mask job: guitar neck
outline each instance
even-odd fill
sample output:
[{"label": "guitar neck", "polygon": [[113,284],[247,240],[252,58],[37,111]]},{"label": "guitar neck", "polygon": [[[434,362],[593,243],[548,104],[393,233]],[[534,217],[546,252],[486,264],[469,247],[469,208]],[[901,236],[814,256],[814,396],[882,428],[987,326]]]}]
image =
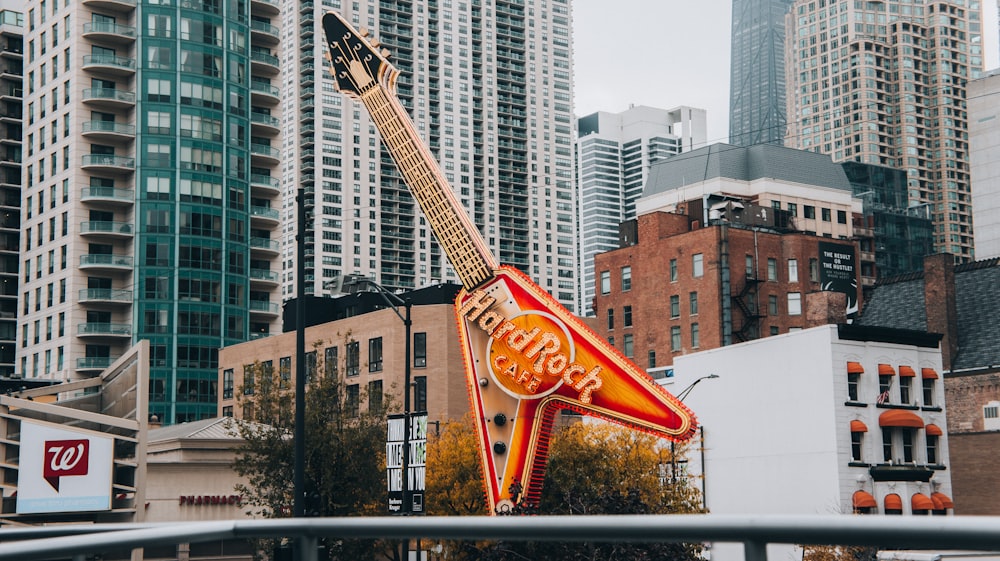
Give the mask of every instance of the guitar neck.
[{"label": "guitar neck", "polygon": [[376,124],[384,142],[389,149],[399,169],[435,234],[465,288],[469,290],[492,278],[498,264],[483,238],[459,203],[437,164],[417,134],[407,114],[396,98],[381,84],[373,83],[360,96]]}]

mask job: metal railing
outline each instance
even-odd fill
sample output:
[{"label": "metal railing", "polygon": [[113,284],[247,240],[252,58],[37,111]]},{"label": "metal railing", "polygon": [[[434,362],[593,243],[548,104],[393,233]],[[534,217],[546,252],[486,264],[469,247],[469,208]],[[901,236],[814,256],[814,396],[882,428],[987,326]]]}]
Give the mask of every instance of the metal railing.
[{"label": "metal railing", "polygon": [[131,548],[208,542],[226,539],[297,538],[299,561],[316,561],[318,538],[490,540],[579,542],[693,542],[744,543],[745,561],[765,561],[767,544],[795,544],[864,546],[888,549],[963,550],[1000,551],[1000,517],[946,517],[819,515],[626,515],[610,516],[416,517],[367,517],[209,521],[163,524],[110,524],[7,528],[0,530],[0,559],[7,561],[35,561],[70,556],[75,558]]}]

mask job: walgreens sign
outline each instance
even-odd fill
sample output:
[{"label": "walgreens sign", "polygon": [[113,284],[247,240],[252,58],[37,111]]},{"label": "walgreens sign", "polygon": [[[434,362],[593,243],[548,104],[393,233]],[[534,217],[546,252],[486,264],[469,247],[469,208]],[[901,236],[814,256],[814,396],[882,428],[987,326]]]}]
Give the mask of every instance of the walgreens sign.
[{"label": "walgreens sign", "polygon": [[29,513],[81,512],[109,510],[111,506],[113,451],[113,439],[93,432],[70,430],[53,425],[22,421],[16,513]]}]

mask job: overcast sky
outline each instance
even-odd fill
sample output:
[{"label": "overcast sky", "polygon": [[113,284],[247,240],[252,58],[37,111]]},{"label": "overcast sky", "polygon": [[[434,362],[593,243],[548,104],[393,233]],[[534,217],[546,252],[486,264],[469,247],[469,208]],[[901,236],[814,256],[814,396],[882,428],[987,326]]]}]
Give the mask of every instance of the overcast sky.
[{"label": "overcast sky", "polygon": [[[598,111],[620,112],[627,109],[629,104],[646,105],[667,109],[682,105],[704,108],[707,112],[709,142],[728,141],[728,118],[731,0],[573,0],[575,76],[575,114],[580,117]],[[997,67],[997,16],[991,13],[984,18],[986,27],[984,46],[987,68]],[[983,4],[995,10],[995,2],[988,0]]]}]

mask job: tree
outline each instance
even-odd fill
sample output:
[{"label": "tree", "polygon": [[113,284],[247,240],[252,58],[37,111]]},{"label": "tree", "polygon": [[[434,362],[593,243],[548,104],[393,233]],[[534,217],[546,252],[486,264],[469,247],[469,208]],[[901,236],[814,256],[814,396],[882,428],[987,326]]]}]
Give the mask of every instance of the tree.
[{"label": "tree", "polygon": [[[385,464],[386,414],[392,403],[387,397],[378,399],[340,379],[335,364],[328,369],[320,362],[307,357],[310,368],[306,397],[305,426],[306,443],[305,480],[305,508],[309,516],[358,516],[383,514],[385,509]],[[237,402],[244,412],[244,418],[236,425],[238,434],[245,442],[237,450],[234,468],[248,483],[236,486],[255,516],[274,518],[292,516],[294,467],[294,391],[289,372],[276,372],[266,364],[256,363],[246,369],[244,384],[238,395]],[[328,558],[333,559],[373,558],[386,550],[385,545],[368,540],[339,540],[326,543]],[[324,342],[316,342],[313,347],[316,355],[322,355],[318,351]],[[365,403],[382,405],[363,407]]]},{"label": "tree", "polygon": [[[555,432],[550,441],[549,458],[540,503],[534,511],[540,514],[656,514],[701,512],[700,493],[684,479],[665,484],[660,478],[661,464],[670,460],[669,451],[658,439],[635,430],[605,423],[575,422]],[[428,507],[433,514],[485,514],[484,504],[472,499],[484,497],[481,470],[476,450],[479,444],[469,419],[457,423],[448,423],[440,439],[430,443],[428,451]],[[488,542],[475,544],[442,541],[448,559],[498,561],[533,559],[562,559],[577,560],[660,559],[693,560],[698,558],[701,545],[664,543],[649,544]],[[434,497],[441,492],[445,498]]]}]

